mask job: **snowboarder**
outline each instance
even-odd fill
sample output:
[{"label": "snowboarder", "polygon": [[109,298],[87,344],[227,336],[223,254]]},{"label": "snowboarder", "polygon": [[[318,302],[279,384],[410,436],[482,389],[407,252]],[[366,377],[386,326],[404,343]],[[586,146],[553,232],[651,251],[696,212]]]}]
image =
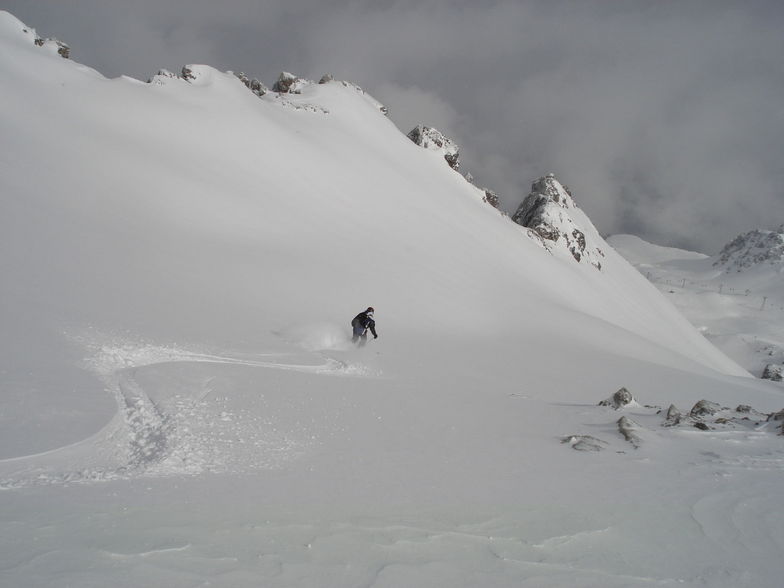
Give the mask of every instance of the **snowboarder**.
[{"label": "snowboarder", "polygon": [[375,329],[374,311],[374,307],[368,307],[366,310],[358,314],[351,322],[353,329],[353,333],[352,342],[356,343],[360,339],[360,345],[364,345],[367,341],[367,331],[370,330],[373,335],[374,339],[379,338]]}]

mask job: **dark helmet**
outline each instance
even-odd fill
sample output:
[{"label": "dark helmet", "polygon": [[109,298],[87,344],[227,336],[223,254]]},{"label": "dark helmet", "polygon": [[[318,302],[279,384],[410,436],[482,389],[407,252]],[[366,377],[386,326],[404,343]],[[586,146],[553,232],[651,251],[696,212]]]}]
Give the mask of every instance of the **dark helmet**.
[{"label": "dark helmet", "polygon": [[374,313],[374,308],[372,307],[368,307],[366,311],[364,312],[369,313]]}]

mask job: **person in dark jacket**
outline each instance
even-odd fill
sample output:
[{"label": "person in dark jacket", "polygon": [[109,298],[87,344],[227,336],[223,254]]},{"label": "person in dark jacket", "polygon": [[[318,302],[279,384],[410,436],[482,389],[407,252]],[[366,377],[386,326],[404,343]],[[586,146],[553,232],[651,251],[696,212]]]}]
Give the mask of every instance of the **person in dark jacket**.
[{"label": "person in dark jacket", "polygon": [[374,311],[374,307],[368,307],[366,310],[360,313],[352,320],[351,324],[353,328],[353,335],[352,340],[355,344],[360,339],[360,345],[364,345],[367,341],[367,331],[369,330],[373,335],[374,339],[379,338],[375,329]]}]

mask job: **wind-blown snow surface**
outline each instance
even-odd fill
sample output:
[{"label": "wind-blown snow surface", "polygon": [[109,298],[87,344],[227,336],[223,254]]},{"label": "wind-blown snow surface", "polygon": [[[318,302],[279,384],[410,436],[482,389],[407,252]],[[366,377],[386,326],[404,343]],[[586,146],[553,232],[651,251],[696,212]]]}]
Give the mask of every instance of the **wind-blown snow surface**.
[{"label": "wind-blown snow surface", "polygon": [[[761,416],[705,431],[689,426],[665,427],[656,406],[688,409],[702,397],[729,407],[745,403],[766,414],[782,408],[781,389],[754,379],[706,342],[645,279],[609,248],[601,271],[549,253],[493,208],[438,155],[415,146],[384,117],[373,98],[342,82],[305,86],[300,95],[253,95],[235,77],[204,66],[190,66],[197,79],[111,80],[33,43],[35,33],[7,13],[0,13],[0,202],[2,325],[0,372],[0,584],[11,586],[650,586],[779,586],[784,536],[781,503],[782,436]],[[349,319],[369,304],[375,306],[380,338],[357,350],[348,343]],[[597,404],[624,385],[637,402],[617,411]],[[623,415],[636,443],[626,442],[616,423]]]}]

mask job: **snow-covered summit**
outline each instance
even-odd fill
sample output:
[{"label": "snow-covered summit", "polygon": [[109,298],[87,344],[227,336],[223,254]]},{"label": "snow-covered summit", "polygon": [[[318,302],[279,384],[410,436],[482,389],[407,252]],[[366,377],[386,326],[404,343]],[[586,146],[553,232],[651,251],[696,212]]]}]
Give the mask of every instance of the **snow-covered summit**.
[{"label": "snow-covered summit", "polygon": [[569,190],[558,181],[552,173],[537,179],[532,185],[530,194],[526,197],[512,217],[513,222],[532,230],[549,250],[567,251],[577,262],[586,261],[598,269],[602,269],[602,260],[605,256],[601,247],[602,240],[592,223],[578,208]]},{"label": "snow-covered summit", "polygon": [[713,266],[722,268],[727,272],[741,272],[760,265],[769,265],[780,266],[784,265],[784,223],[775,230],[753,230],[738,236],[725,246],[714,261]]}]

